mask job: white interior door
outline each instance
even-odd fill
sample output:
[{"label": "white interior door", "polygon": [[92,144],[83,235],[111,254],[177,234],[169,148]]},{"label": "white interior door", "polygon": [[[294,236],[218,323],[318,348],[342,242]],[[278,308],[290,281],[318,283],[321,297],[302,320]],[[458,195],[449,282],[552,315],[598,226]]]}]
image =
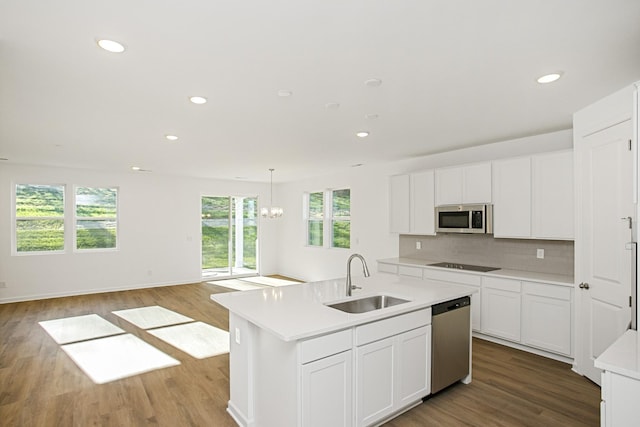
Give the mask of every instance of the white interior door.
[{"label": "white interior door", "polygon": [[578,206],[581,219],[576,242],[577,270],[576,279],[580,286],[576,291],[578,306],[576,365],[578,371],[600,385],[600,370],[594,367],[594,360],[628,328],[631,317],[629,298],[631,294],[632,252],[628,244],[632,239],[632,231],[629,227],[628,217],[635,221],[632,187],[632,173],[633,157],[629,147],[631,136],[631,124],[629,120],[585,137],[575,147],[577,157],[581,164],[579,179],[582,187],[581,196],[582,201]]}]

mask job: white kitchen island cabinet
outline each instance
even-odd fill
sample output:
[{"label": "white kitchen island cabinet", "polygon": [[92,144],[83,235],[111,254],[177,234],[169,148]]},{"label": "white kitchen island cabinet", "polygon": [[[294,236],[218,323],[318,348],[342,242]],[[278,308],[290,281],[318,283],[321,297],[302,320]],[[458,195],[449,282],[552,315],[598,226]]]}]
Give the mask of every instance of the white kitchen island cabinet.
[{"label": "white kitchen island cabinet", "polygon": [[[437,284],[426,285],[422,280],[380,274],[356,281],[364,289],[356,291],[352,297],[345,297],[345,280],[341,279],[262,290],[216,294],[210,297],[229,309],[230,351],[230,399],[227,410],[239,426],[265,427],[324,426],[362,426],[377,425],[410,409],[430,393],[431,357],[431,305],[470,295],[476,291],[471,287]],[[348,313],[326,306],[330,303],[383,294],[405,299],[405,303],[363,313]],[[468,383],[472,379],[470,374],[462,381]]]},{"label": "white kitchen island cabinet", "polygon": [[337,427],[351,425],[352,409],[352,364],[352,351],[348,350],[319,360],[302,365],[302,425],[314,427],[336,426]]}]

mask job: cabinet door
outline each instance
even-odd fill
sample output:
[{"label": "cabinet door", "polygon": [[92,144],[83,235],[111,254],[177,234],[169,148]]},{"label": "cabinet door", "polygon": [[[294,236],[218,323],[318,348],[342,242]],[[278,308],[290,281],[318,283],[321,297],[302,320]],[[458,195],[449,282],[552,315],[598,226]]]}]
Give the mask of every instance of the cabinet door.
[{"label": "cabinet door", "polygon": [[574,200],[573,151],[561,151],[561,152],[537,155],[532,158],[532,187],[533,191],[532,234],[535,238],[556,239],[574,239]]},{"label": "cabinet door", "polygon": [[356,348],[356,417],[358,426],[366,426],[392,413],[394,408],[394,390],[396,379],[394,365],[395,349],[394,336]]},{"label": "cabinet door", "polygon": [[319,427],[332,426],[352,426],[352,351],[350,350],[306,364],[302,366],[302,423],[303,427],[315,426]]},{"label": "cabinet door", "polygon": [[435,179],[433,170],[411,174],[411,185],[410,204],[411,208],[410,221],[410,230],[411,234],[430,235],[435,235]]},{"label": "cabinet door", "polygon": [[397,371],[396,407],[399,408],[406,406],[428,395],[431,388],[430,377],[431,365],[430,361],[431,347],[431,327],[430,325],[399,335],[397,338],[398,363],[396,365]]},{"label": "cabinet door", "polygon": [[463,183],[462,168],[458,167],[438,169],[435,172],[435,182],[436,188],[435,193],[436,201],[436,205],[445,205],[458,204],[462,203],[462,189]]},{"label": "cabinet door", "polygon": [[522,308],[522,343],[567,356],[571,355],[571,288],[534,283],[523,283]]},{"label": "cabinet door", "polygon": [[477,203],[488,204],[492,202],[492,170],[491,163],[483,163],[475,165],[465,166],[462,171],[463,175],[462,188],[462,203]]},{"label": "cabinet door", "polygon": [[389,231],[395,233],[408,233],[410,229],[410,179],[409,175],[398,175],[390,177],[389,200]]},{"label": "cabinet door", "polygon": [[483,278],[482,295],[482,321],[481,319],[482,332],[488,334],[514,341],[519,342],[521,335],[521,286],[519,281],[505,279],[487,278]]},{"label": "cabinet door", "polygon": [[493,220],[494,237],[503,237],[526,238],[531,237],[531,161],[528,157],[497,161],[493,163],[493,193],[494,201]]}]

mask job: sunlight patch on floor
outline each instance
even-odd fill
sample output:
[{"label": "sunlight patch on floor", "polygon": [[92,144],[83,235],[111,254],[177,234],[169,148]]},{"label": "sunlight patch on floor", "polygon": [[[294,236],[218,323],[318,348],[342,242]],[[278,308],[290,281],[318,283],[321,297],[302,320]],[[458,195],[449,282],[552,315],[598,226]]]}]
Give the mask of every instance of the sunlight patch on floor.
[{"label": "sunlight patch on floor", "polygon": [[112,313],[120,317],[138,327],[142,329],[149,329],[172,325],[194,321],[193,319],[178,313],[159,306],[149,306],[147,307],[143,307],[131,309],[114,311]]},{"label": "sunlight patch on floor", "polygon": [[126,333],[124,330],[109,322],[96,314],[87,315],[64,318],[39,322],[40,326],[59,344],[64,344]]},{"label": "sunlight patch on floor", "polygon": [[151,334],[195,358],[201,359],[227,353],[229,352],[229,334],[228,332],[202,322],[191,323],[161,328],[148,331]]},{"label": "sunlight patch on floor", "polygon": [[64,345],[61,347],[80,368],[94,383],[101,384],[143,373],[180,364],[180,362],[131,334],[117,336]]}]

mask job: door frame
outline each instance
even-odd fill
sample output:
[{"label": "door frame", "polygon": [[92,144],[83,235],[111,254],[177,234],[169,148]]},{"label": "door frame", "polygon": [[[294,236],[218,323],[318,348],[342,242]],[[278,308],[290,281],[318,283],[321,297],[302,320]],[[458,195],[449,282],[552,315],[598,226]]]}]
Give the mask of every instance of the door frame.
[{"label": "door frame", "polygon": [[[583,176],[584,171],[582,147],[588,137],[632,119],[632,96],[634,85],[625,88],[582,110],[574,115],[574,159],[575,169],[574,173],[575,183],[575,242],[574,299],[576,306],[574,313],[574,357],[573,370],[599,384],[600,380],[599,370],[593,366],[593,359],[589,353],[591,334],[584,332],[592,330],[590,324],[584,324],[591,321],[590,315],[585,321],[586,308],[585,304],[589,303],[589,295],[584,295],[588,290],[580,288],[579,284],[585,281],[589,260],[584,259],[585,231],[585,222],[583,214],[584,193]],[[630,215],[635,216],[634,221],[639,218],[637,202],[638,198],[638,184],[637,167],[638,163],[637,128],[632,141],[632,151],[630,156],[632,163],[632,202],[636,204]],[[630,291],[637,286],[631,276]],[[635,233],[632,240],[638,240]]]},{"label": "door frame", "polygon": [[[199,217],[200,223],[199,227],[200,245],[200,268],[202,280],[226,279],[246,277],[251,277],[260,275],[260,251],[259,246],[260,240],[259,236],[260,230],[259,222],[258,195],[226,195],[220,196],[201,193],[199,203],[200,207],[199,212]],[[229,200],[229,210],[228,214],[229,232],[227,236],[228,247],[227,258],[227,262],[229,270],[229,274],[217,276],[206,276],[202,274],[203,250],[202,217],[202,200],[207,197],[214,198],[225,198]],[[255,212],[256,230],[256,238],[255,242],[256,250],[256,267],[254,272],[236,274],[232,271],[237,267],[233,267],[233,254],[234,241],[238,237],[233,235],[233,223],[235,219],[233,213],[235,211],[234,202],[237,199],[246,199],[248,198],[255,199],[256,213]]]}]

